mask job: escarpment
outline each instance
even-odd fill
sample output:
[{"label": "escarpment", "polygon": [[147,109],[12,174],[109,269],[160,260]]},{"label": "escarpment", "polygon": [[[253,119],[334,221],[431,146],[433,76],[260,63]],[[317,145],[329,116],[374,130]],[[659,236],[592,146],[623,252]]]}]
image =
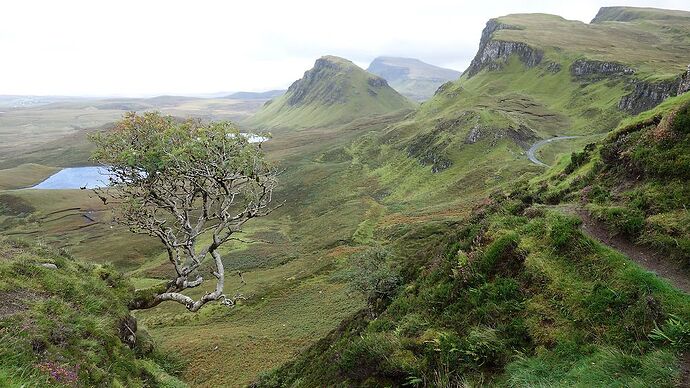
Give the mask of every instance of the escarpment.
[{"label": "escarpment", "polygon": [[655,107],[667,98],[676,96],[690,91],[690,64],[686,72],[674,79],[657,82],[633,81],[630,85],[632,92],[622,97],[618,104],[618,108],[630,114],[637,114]]},{"label": "escarpment", "polygon": [[502,23],[495,19],[491,19],[487,24],[483,31],[478,52],[467,70],[468,79],[472,77],[484,69],[495,70],[500,69],[512,54],[516,54],[525,66],[530,67],[534,67],[540,64],[544,55],[543,51],[536,49],[525,43],[519,42],[499,40],[492,39],[495,32],[504,29],[520,29],[520,27]]},{"label": "escarpment", "polygon": [[600,78],[631,75],[635,73],[634,69],[620,63],[614,62],[598,61],[594,60],[578,59],[571,65],[570,70],[572,76],[576,78]]},{"label": "escarpment", "polygon": [[690,64],[687,70],[676,78],[654,82],[635,79],[631,77],[636,73],[634,69],[622,63],[582,59],[577,59],[570,67],[570,73],[576,81],[592,82],[601,81],[607,79],[628,79],[627,88],[630,92],[621,98],[618,104],[618,109],[634,115],[653,108],[668,98],[682,94],[690,90]]}]

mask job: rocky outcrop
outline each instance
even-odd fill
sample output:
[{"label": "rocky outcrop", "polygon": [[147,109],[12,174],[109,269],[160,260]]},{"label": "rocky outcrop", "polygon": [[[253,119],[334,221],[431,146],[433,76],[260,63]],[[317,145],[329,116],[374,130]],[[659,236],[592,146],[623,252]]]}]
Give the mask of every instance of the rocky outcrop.
[{"label": "rocky outcrop", "polygon": [[677,95],[678,88],[679,84],[675,81],[666,81],[658,83],[636,82],[632,82],[633,88],[632,93],[622,97],[618,104],[618,108],[629,113],[634,115],[653,108],[667,98]]},{"label": "rocky outcrop", "polygon": [[453,81],[448,81],[439,86],[434,94],[434,95],[438,95],[443,93],[447,91],[448,89],[452,88],[453,84],[454,84]]},{"label": "rocky outcrop", "polygon": [[690,63],[687,67],[686,72],[682,75],[681,76],[679,82],[678,94],[682,94],[687,92],[690,91]]},{"label": "rocky outcrop", "polygon": [[631,75],[635,73],[634,69],[620,63],[581,59],[578,59],[571,65],[570,70],[572,76],[576,78],[585,78],[589,79],[594,78],[601,79],[606,78]]},{"label": "rocky outcrop", "polygon": [[478,113],[470,111],[464,111],[458,116],[452,119],[438,119],[431,131],[417,136],[412,143],[407,146],[407,153],[409,157],[416,158],[422,165],[431,166],[432,173],[437,173],[447,169],[452,166],[452,162],[445,151],[451,143],[451,137],[447,136],[449,134],[455,134],[463,129],[471,122],[476,121],[479,117]]},{"label": "rocky outcrop", "polygon": [[478,142],[482,137],[482,130],[481,126],[477,125],[473,126],[470,131],[465,138],[464,141],[465,144],[473,144]]},{"label": "rocky outcrop", "polygon": [[631,114],[637,114],[655,107],[667,98],[675,96],[690,91],[690,65],[686,72],[672,80],[664,81],[653,83],[642,81],[634,81],[631,83],[632,93],[622,97],[618,104],[618,108]]},{"label": "rocky outcrop", "polygon": [[422,165],[431,166],[432,173],[437,173],[447,169],[452,165],[452,161],[445,155],[445,150],[449,144],[448,139],[435,144],[437,133],[427,133],[416,138],[407,148],[407,153],[409,157],[416,158]]},{"label": "rocky outcrop", "polygon": [[556,73],[560,72],[562,67],[560,63],[552,62],[551,62],[546,66],[546,70],[552,73]]},{"label": "rocky outcrop", "polygon": [[132,315],[128,315],[120,319],[118,326],[118,335],[121,341],[131,349],[133,349],[136,345],[137,321]]},{"label": "rocky outcrop", "polygon": [[524,65],[528,67],[534,67],[541,63],[543,56],[543,52],[530,46],[526,43],[509,41],[494,40],[493,35],[496,31],[504,29],[521,29],[518,27],[501,23],[495,19],[491,19],[487,24],[482,34],[479,50],[466,72],[469,79],[484,69],[495,70],[502,68],[502,67],[511,55],[516,54]]},{"label": "rocky outcrop", "polygon": [[388,85],[387,81],[383,78],[376,76],[368,78],[367,82],[369,86],[376,87],[381,87],[388,86]]},{"label": "rocky outcrop", "polygon": [[674,79],[657,82],[651,82],[636,80],[629,77],[636,73],[633,68],[617,62],[613,62],[579,59],[574,62],[570,68],[571,75],[577,80],[584,81],[600,81],[606,79],[629,79],[628,89],[632,91],[621,98],[617,108],[633,115],[655,107],[666,99],[686,92],[690,90],[690,65],[686,72]]}]

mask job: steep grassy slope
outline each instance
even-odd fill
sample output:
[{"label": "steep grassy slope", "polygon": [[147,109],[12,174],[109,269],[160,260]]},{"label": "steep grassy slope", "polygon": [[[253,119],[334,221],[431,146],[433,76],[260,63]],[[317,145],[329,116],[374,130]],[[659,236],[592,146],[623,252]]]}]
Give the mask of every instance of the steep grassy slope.
[{"label": "steep grassy slope", "polygon": [[[133,336],[136,326],[129,315],[126,305],[133,292],[131,284],[111,267],[105,267],[80,264],[65,252],[57,252],[48,248],[2,238],[0,242],[0,278],[4,279],[0,287],[0,387],[91,386],[124,386],[183,387],[183,383],[166,373],[156,361],[175,371],[179,366],[157,353],[152,353],[152,344],[145,332],[139,331]],[[135,345],[130,349],[121,339]],[[50,269],[44,265],[54,265]]]},{"label": "steep grassy slope", "polygon": [[456,386],[463,384],[489,386],[672,386],[680,380],[678,353],[687,349],[689,338],[690,298],[654,276],[641,270],[622,255],[587,238],[578,229],[578,220],[535,207],[529,208],[523,202],[495,199],[487,202],[477,215],[457,225],[437,225],[435,232],[428,224],[423,232],[411,233],[409,237],[424,238],[429,245],[412,254],[401,252],[402,271],[418,274],[403,286],[385,311],[372,320],[365,315],[356,316],[293,362],[264,377],[258,386],[312,386],[335,385],[379,386],[383,385]]},{"label": "steep grassy slope", "polygon": [[685,267],[684,273],[690,274],[690,220],[687,205],[690,201],[690,159],[690,92],[681,96],[670,99],[655,109],[627,122],[602,142],[591,146],[564,159],[560,167],[547,179],[539,180],[542,199],[553,202],[568,199],[574,201],[608,226],[611,232],[625,237],[641,245],[653,248],[665,260],[675,260]]},{"label": "steep grassy slope", "polygon": [[390,57],[377,57],[372,62],[367,69],[368,72],[379,76],[387,80],[390,86],[403,95],[413,100],[420,101],[424,101],[430,98],[443,83],[450,81],[454,81],[460,77],[461,72],[432,65],[423,62],[417,59],[410,58]]},{"label": "steep grassy slope", "polygon": [[326,56],[317,60],[313,68],[305,73],[303,78],[293,83],[285,94],[266,104],[263,109],[246,121],[247,125],[260,128],[298,128],[346,124],[358,118],[385,114],[413,108],[414,104],[391,88],[384,79],[368,73],[347,60],[332,56]]},{"label": "steep grassy slope", "polygon": [[[567,214],[574,206],[586,206],[611,224],[612,230],[653,246],[671,257],[687,260],[688,163],[690,124],[690,94],[686,94],[628,121],[602,141],[566,158],[548,175],[514,185],[509,196],[498,190],[476,206],[470,217],[450,222],[429,221],[422,225],[384,229],[402,283],[385,308],[355,315],[292,362],[262,377],[256,386],[436,386],[547,386],[551,387],[590,386],[688,386],[688,353],[690,349],[690,296],[582,231],[579,217]],[[571,198],[576,204],[563,203]]]}]

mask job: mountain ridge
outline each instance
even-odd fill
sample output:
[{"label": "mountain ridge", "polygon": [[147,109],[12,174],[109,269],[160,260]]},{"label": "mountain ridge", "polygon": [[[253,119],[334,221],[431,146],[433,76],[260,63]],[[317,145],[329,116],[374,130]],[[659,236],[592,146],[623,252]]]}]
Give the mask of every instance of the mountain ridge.
[{"label": "mountain ridge", "polygon": [[298,128],[344,124],[358,118],[386,114],[401,110],[414,108],[414,104],[389,86],[385,79],[367,72],[345,58],[328,55],[316,60],[314,66],[305,72],[303,77],[292,84],[285,94],[266,103],[262,109],[245,122],[251,126],[261,126],[270,128],[285,127]]},{"label": "mountain ridge", "polygon": [[386,79],[391,86],[400,93],[411,99],[418,101],[424,101],[431,97],[440,86],[446,82],[456,80],[461,76],[462,72],[433,65],[424,62],[418,59],[410,58],[387,56],[381,56],[374,59],[366,70],[372,73],[378,75]]}]

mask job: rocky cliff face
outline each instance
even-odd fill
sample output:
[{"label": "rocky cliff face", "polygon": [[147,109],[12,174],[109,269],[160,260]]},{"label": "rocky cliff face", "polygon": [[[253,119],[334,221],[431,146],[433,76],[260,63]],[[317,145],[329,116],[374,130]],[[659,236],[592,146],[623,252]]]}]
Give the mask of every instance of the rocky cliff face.
[{"label": "rocky cliff face", "polygon": [[633,81],[631,84],[632,92],[620,99],[618,108],[631,114],[637,114],[654,107],[667,98],[675,96],[690,91],[690,64],[687,71],[675,79],[667,81],[652,83],[641,81]]},{"label": "rocky cliff face", "polygon": [[630,93],[622,97],[618,104],[619,109],[634,115],[650,109],[656,106],[666,99],[686,92],[690,90],[690,64],[686,72],[674,79],[655,83],[636,80],[629,77],[635,74],[635,70],[621,63],[579,59],[574,62],[570,68],[571,75],[577,80],[584,81],[598,81],[606,79],[628,79]]},{"label": "rocky cliff face", "polygon": [[592,60],[578,59],[570,67],[571,76],[572,75],[576,78],[602,78],[631,75],[635,73],[634,69],[619,63],[614,62],[596,61]]},{"label": "rocky cliff face", "polygon": [[687,67],[686,72],[682,75],[680,77],[678,85],[678,93],[676,94],[682,94],[687,92],[690,91],[690,63]]},{"label": "rocky cliff face", "polygon": [[519,27],[504,24],[495,19],[491,19],[487,24],[483,31],[479,49],[477,54],[471,63],[467,71],[468,77],[472,77],[484,69],[495,70],[500,69],[512,54],[516,54],[523,63],[528,67],[533,67],[538,65],[543,60],[543,52],[532,47],[525,43],[508,41],[494,40],[492,35],[497,31],[503,29],[519,29]]},{"label": "rocky cliff face", "polygon": [[[325,56],[317,60],[313,68],[305,72],[303,78],[296,81],[289,87],[286,93],[287,97],[287,104],[290,106],[295,106],[318,102],[325,105],[332,105],[346,102],[348,98],[348,83],[346,82],[347,74],[353,71],[353,64],[346,62],[340,58]],[[369,88],[368,93],[373,96],[378,95],[377,90],[381,88],[387,88],[388,84],[385,79],[371,74],[367,80]]]}]

